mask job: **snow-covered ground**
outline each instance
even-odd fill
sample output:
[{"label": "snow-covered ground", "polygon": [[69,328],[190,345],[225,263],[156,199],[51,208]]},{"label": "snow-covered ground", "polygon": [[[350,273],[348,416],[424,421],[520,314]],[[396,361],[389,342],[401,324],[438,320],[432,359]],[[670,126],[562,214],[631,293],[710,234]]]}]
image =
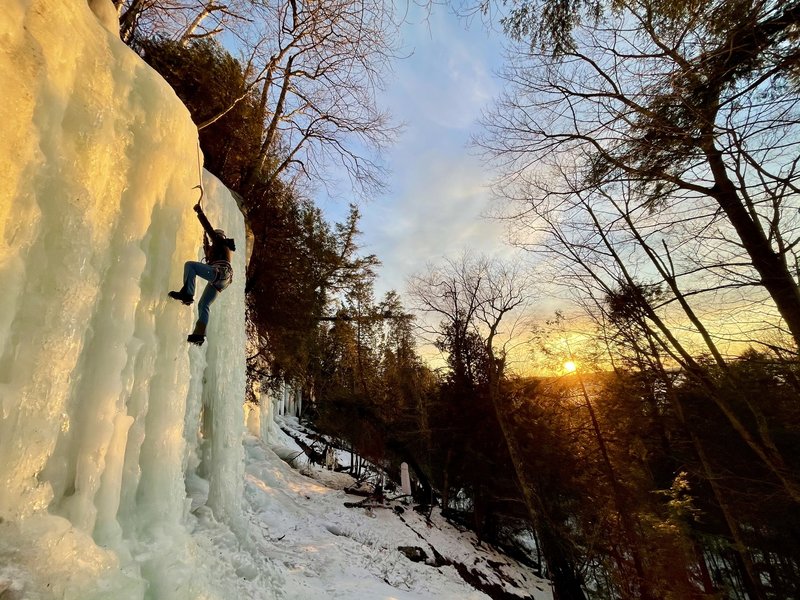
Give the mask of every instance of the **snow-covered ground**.
[{"label": "snow-covered ground", "polygon": [[[385,508],[346,508],[344,502],[355,503],[364,499],[347,494],[342,490],[355,482],[349,475],[306,464],[302,459],[293,462],[305,465],[299,471],[288,464],[258,438],[250,436],[245,441],[247,459],[245,497],[248,528],[259,554],[267,558],[280,573],[282,594],[292,600],[340,599],[345,600],[410,599],[473,600],[491,597],[465,582],[455,563],[485,584],[496,586],[493,597],[552,599],[548,583],[536,577],[531,570],[484,544],[478,547],[473,533],[459,531],[434,511],[429,525],[425,517],[400,501],[386,502]],[[428,556],[427,562],[414,562],[399,551],[397,547],[418,547]],[[278,449],[296,449],[295,456],[302,452],[287,435],[281,437]],[[438,553],[440,566],[434,565]]]}]

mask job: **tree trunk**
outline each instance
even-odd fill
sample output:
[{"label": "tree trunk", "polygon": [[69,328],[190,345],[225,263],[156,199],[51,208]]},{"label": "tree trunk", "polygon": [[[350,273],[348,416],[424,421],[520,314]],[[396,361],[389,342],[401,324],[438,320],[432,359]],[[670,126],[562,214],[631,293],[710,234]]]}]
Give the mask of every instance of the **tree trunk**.
[{"label": "tree trunk", "polygon": [[701,546],[696,541],[692,541],[692,545],[695,555],[697,564],[699,568],[704,594],[710,597],[714,595],[715,591],[715,587]]},{"label": "tree trunk", "polygon": [[[295,56],[293,55],[288,58],[287,63],[284,69],[283,82],[277,103],[260,148],[258,157],[254,164],[249,170],[244,182],[245,188],[251,189],[255,183],[266,163],[270,150],[274,145],[277,135],[277,128],[285,110],[286,98],[290,89],[293,76],[292,71],[292,67]],[[269,81],[264,84],[269,85]]]},{"label": "tree trunk", "polygon": [[211,2],[203,8],[188,26],[179,39],[179,45],[185,46],[191,38],[196,30],[202,22],[216,7],[213,6],[213,2]]},{"label": "tree trunk", "polygon": [[625,494],[617,477],[609,455],[605,441],[587,391],[580,373],[576,371],[581,389],[590,417],[594,433],[598,443],[605,469],[611,485],[614,498],[614,503],[621,522],[632,559],[637,580],[632,588],[639,593],[636,597],[642,600],[651,600],[653,597],[649,589],[649,582],[644,570],[634,524],[632,518],[625,501]]},{"label": "tree trunk", "polygon": [[669,390],[669,395],[679,420],[687,430],[699,459],[705,476],[712,490],[732,539],[732,545],[745,587],[751,600],[765,600],[763,589],[754,568],[741,533],[738,523],[733,516],[725,498],[724,492],[719,488],[717,477],[700,439],[692,430],[686,421],[682,405],[679,399]]},{"label": "tree trunk", "polygon": [[449,480],[449,468],[452,457],[452,447],[448,445],[443,471],[442,500],[442,511],[448,510],[449,506],[450,493]]},{"label": "tree trunk", "polygon": [[504,366],[504,360],[494,357],[491,335],[486,346],[490,364],[488,371],[489,395],[505,441],[506,445],[531,521],[538,532],[542,543],[542,551],[553,581],[553,600],[586,600],[576,568],[564,547],[564,542],[560,540],[547,520],[543,502],[534,491],[534,487],[529,480],[511,425],[508,421],[506,413],[500,405],[500,379]]},{"label": "tree trunk", "polygon": [[128,8],[120,17],[120,37],[123,42],[129,43],[134,36],[139,17],[141,13],[147,6],[147,0],[133,0]]},{"label": "tree trunk", "polygon": [[761,277],[761,282],[772,298],[791,333],[795,343],[796,349],[800,349],[800,290],[785,261],[771,246],[763,231],[753,219],[745,207],[733,183],[728,175],[721,153],[712,142],[705,144],[704,150],[715,181],[711,194],[718,203],[735,229],[754,267]]}]

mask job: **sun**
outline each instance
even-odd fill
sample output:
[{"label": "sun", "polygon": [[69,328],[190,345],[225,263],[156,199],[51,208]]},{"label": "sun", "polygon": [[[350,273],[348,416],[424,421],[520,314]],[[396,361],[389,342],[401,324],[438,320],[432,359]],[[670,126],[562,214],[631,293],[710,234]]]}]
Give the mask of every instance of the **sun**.
[{"label": "sun", "polygon": [[576,363],[573,361],[566,361],[563,366],[566,372],[569,373],[575,372],[577,368]]}]

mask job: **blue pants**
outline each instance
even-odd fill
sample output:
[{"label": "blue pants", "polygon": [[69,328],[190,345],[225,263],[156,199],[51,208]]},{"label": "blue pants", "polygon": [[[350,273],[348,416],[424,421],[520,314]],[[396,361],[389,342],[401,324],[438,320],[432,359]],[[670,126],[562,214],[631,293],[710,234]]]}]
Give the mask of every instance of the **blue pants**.
[{"label": "blue pants", "polygon": [[[203,263],[195,261],[186,261],[184,268],[184,291],[189,295],[193,297],[195,292],[195,283],[196,275],[210,282],[215,281],[217,274],[217,270],[213,267]],[[198,321],[207,324],[209,320],[210,306],[220,293],[214,286],[208,283],[198,303]]]}]

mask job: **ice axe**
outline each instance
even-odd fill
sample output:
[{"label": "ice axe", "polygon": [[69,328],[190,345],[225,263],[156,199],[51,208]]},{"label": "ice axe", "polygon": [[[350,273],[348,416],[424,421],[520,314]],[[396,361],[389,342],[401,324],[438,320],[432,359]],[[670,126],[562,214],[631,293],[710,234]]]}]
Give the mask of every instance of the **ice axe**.
[{"label": "ice axe", "polygon": [[201,205],[204,193],[204,190],[202,186],[202,166],[200,160],[200,153],[201,155],[199,140],[198,138],[197,147],[197,159],[198,173],[199,185],[194,186],[192,189],[200,188],[200,196],[197,205],[199,206]]},{"label": "ice axe", "polygon": [[197,205],[201,205],[203,197],[204,193],[204,189],[203,189],[202,185],[197,185],[192,188],[193,189],[199,189],[200,191],[200,196],[198,200]]}]

